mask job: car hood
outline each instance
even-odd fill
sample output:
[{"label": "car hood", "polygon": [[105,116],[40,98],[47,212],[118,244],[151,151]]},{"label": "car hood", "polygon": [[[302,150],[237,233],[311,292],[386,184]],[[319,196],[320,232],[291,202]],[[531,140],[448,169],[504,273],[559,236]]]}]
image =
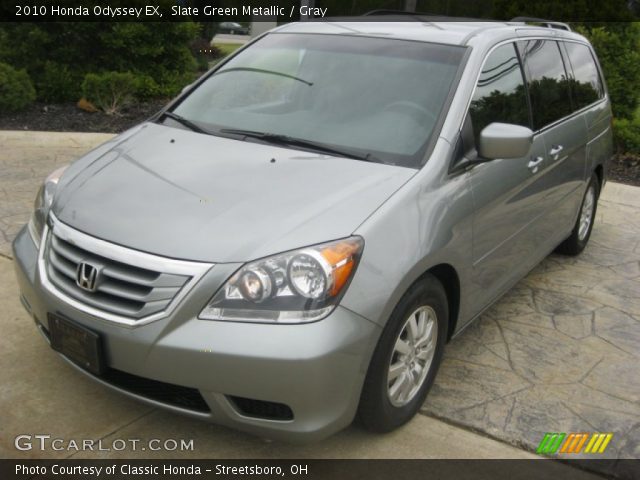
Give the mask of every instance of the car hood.
[{"label": "car hood", "polygon": [[241,262],[292,249],[348,236],[377,208],[417,172],[413,169],[334,157],[285,148],[200,134],[178,128],[148,123],[118,137],[75,162],[65,173],[59,183],[52,211],[60,221],[87,234],[131,248],[173,258],[219,263]]}]

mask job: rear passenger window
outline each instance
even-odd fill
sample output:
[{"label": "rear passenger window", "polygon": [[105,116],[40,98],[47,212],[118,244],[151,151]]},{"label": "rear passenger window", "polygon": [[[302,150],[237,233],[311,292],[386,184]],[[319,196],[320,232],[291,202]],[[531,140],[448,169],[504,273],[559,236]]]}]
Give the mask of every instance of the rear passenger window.
[{"label": "rear passenger window", "polygon": [[603,88],[596,64],[590,49],[585,45],[577,43],[565,42],[564,44],[572,67],[574,79],[572,83],[574,98],[577,104],[577,108],[582,108],[590,104],[603,97]]},{"label": "rear passenger window", "polygon": [[557,42],[550,40],[530,40],[517,43],[528,77],[528,83],[531,101],[534,129],[538,130],[572,113],[573,109],[571,101],[570,86],[561,54]]},{"label": "rear passenger window", "polygon": [[474,129],[474,133],[477,140],[481,131],[490,123],[497,122],[515,124],[530,127],[526,93],[521,69],[514,44],[507,44],[499,47],[491,53],[484,64],[470,108],[470,113]]}]

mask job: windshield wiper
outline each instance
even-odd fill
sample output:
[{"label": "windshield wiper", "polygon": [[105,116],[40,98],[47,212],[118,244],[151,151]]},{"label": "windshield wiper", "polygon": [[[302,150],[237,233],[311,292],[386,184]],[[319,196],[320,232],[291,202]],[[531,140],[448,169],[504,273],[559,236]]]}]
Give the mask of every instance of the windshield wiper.
[{"label": "windshield wiper", "polygon": [[377,160],[370,154],[362,155],[332,147],[322,143],[279,134],[239,129],[221,129],[220,133],[232,134],[259,139],[272,144],[283,145],[296,146],[327,154],[359,160],[372,161]]},{"label": "windshield wiper", "polygon": [[213,132],[207,130],[201,127],[195,123],[177,114],[170,111],[164,111],[161,116],[170,118],[183,125],[195,132],[213,135]]},{"label": "windshield wiper", "polygon": [[280,76],[292,79],[310,86],[314,83],[301,78],[282,72],[258,68],[248,67],[235,67],[233,68],[229,68],[217,71],[212,76],[218,75],[230,72],[239,71],[244,71],[262,73]]}]

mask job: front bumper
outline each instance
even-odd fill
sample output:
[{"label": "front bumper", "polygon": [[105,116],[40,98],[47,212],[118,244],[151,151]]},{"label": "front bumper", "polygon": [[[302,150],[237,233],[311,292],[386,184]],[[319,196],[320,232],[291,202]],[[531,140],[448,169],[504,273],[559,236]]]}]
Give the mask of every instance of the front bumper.
[{"label": "front bumper", "polygon": [[[77,366],[83,373],[113,389],[150,404],[259,435],[291,441],[313,441],[329,435],[349,425],[354,417],[367,368],[380,332],[380,326],[340,306],[328,317],[315,323],[296,325],[271,325],[197,320],[197,315],[219,286],[238,268],[238,264],[217,264],[210,270],[167,317],[139,326],[120,325],[78,310],[44,289],[39,277],[37,249],[25,227],[13,242],[14,262],[23,304],[46,337],[48,329],[47,314],[54,313],[79,323],[101,335],[110,375],[97,377]],[[249,413],[236,398],[286,405],[294,415],[292,420],[281,420]],[[198,393],[205,408],[192,408],[190,403],[165,402],[166,395],[150,395],[150,388]],[[113,380],[124,376],[128,379],[124,383]],[[148,389],[132,388],[145,385]]]}]

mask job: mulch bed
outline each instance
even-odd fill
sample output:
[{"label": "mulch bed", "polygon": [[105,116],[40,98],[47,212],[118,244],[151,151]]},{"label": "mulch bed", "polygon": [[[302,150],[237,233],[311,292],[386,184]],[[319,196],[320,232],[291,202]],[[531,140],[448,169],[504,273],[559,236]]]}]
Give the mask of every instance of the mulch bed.
[{"label": "mulch bed", "polygon": [[610,164],[609,174],[608,178],[612,181],[636,186],[640,186],[640,155],[628,154],[617,154]]},{"label": "mulch bed", "polygon": [[[145,120],[155,113],[166,104],[168,100],[155,100],[149,102],[132,104],[126,107],[117,115],[107,115],[101,112],[89,113],[78,108],[74,103],[56,104],[50,105],[38,103],[19,113],[8,113],[0,112],[0,130],[66,131],[89,132],[119,133]],[[610,165],[609,180],[630,185],[640,186],[640,155],[624,154],[616,154]]]},{"label": "mulch bed", "polygon": [[116,115],[107,115],[102,112],[87,112],[80,109],[73,103],[55,104],[51,105],[47,104],[37,103],[25,110],[17,113],[0,113],[0,130],[65,131],[119,133],[147,119],[167,103],[167,100],[156,100],[144,103],[137,103],[126,106]]}]

